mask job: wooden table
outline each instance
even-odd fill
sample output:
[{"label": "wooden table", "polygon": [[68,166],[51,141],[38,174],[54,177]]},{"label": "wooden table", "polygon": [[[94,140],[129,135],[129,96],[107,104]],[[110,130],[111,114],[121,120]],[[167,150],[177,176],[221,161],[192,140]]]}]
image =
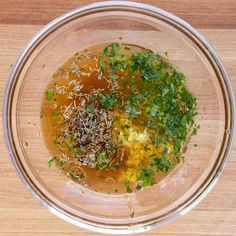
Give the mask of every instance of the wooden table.
[{"label": "wooden table", "polygon": [[[31,236],[41,235],[45,236],[50,235],[98,235],[73,226],[61,220],[47,211],[39,203],[28,191],[19,179],[9,158],[4,142],[2,129],[0,127],[0,236]],[[72,0],[0,0],[0,102],[1,106],[5,87],[12,64],[14,64],[19,54],[31,37],[44,25],[56,17],[66,12],[83,4],[94,2],[93,0],[82,0],[80,1]],[[235,92],[236,94],[236,4],[235,0],[151,0],[147,1],[143,1],[164,9],[173,13],[187,21],[199,30],[208,40],[214,47],[220,56],[229,74]],[[231,157],[219,182],[212,192],[193,210],[183,217],[167,225],[142,235],[175,235],[184,236],[189,235],[193,236],[202,235],[217,235],[221,236],[226,235],[236,236],[236,146],[234,146]],[[2,115],[2,106],[0,110],[0,115]]]}]

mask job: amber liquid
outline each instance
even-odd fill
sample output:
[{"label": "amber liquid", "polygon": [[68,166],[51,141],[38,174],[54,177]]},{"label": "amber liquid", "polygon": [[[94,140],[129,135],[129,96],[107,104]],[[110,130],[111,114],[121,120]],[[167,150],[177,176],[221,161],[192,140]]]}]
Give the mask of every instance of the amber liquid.
[{"label": "amber liquid", "polygon": [[[43,135],[47,146],[50,152],[51,156],[56,156],[61,154],[54,143],[55,137],[56,139],[58,129],[62,128],[62,122],[60,122],[60,116],[57,122],[55,122],[55,118],[53,116],[54,113],[60,113],[61,106],[67,106],[75,100],[69,99],[63,95],[55,93],[53,100],[49,101],[44,97],[42,102],[42,106],[43,116],[41,120],[42,128]],[[119,182],[118,179],[121,170],[125,168],[124,166],[121,166],[119,170],[115,170],[111,169],[100,171],[86,167],[87,166],[82,166],[86,174],[86,178],[83,183],[86,187],[98,192],[111,193],[118,194],[127,192],[123,182]],[[70,68],[73,63],[78,65],[81,68],[96,68],[97,63],[94,59],[88,58],[82,58],[79,62],[75,62],[76,60],[76,56],[74,56],[67,61],[66,61],[64,65],[58,69],[45,90],[47,90],[52,87],[58,86],[70,91],[73,89],[73,85],[70,89],[68,82],[65,78],[65,72]],[[81,74],[79,78],[75,73],[70,73],[70,79],[72,80],[79,81],[83,86],[80,92],[87,93],[92,88],[96,89],[101,88],[106,90],[104,91],[109,91],[108,85],[106,81],[98,79],[98,74],[95,70],[90,76]],[[93,53],[98,56],[106,45],[98,45],[87,50]],[[145,50],[136,46],[130,45],[126,45],[129,47],[135,49],[135,51],[140,51]],[[160,173],[157,179],[159,179],[164,175]],[[68,169],[72,168],[74,164],[69,165]],[[66,169],[65,174],[69,171]],[[80,101],[76,101],[77,103]]]}]

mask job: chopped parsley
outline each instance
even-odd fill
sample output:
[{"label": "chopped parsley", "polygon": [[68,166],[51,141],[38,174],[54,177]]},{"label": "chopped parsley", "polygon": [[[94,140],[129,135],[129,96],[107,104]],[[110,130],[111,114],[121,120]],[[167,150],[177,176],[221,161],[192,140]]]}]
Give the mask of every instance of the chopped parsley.
[{"label": "chopped parsley", "polygon": [[48,101],[52,100],[52,99],[54,96],[54,88],[52,87],[48,89],[45,93],[46,97]]},{"label": "chopped parsley", "polygon": [[110,162],[108,153],[104,151],[105,152],[102,152],[98,155],[97,160],[97,168],[100,170],[102,170],[106,168],[109,163]]},{"label": "chopped parsley", "polygon": [[151,150],[151,148],[147,146],[144,146],[144,151],[146,151],[146,152],[150,150]]},{"label": "chopped parsley", "polygon": [[137,192],[138,191],[142,191],[143,190],[143,186],[138,184],[136,187]]},{"label": "chopped parsley", "polygon": [[155,170],[159,170],[161,171],[166,172],[170,169],[171,165],[169,161],[167,160],[165,156],[161,158],[151,158],[151,165],[157,169]]},{"label": "chopped parsley", "polygon": [[121,128],[123,130],[131,128],[130,127],[130,125],[126,124],[122,125]]},{"label": "chopped parsley", "polygon": [[63,170],[65,170],[67,167],[67,162],[63,160],[58,158],[59,157],[54,156],[48,160],[48,166],[50,167],[54,164],[56,164],[57,167]]},{"label": "chopped parsley", "polygon": [[127,193],[132,193],[131,184],[129,180],[128,180],[124,182],[126,189]]},{"label": "chopped parsley", "polygon": [[114,109],[117,105],[118,100],[117,99],[115,95],[114,94],[104,93],[100,93],[99,95],[100,103],[101,107],[107,109]]},{"label": "chopped parsley", "polygon": [[56,159],[56,156],[54,156],[48,160],[48,167],[51,167],[54,163]]},{"label": "chopped parsley", "polygon": [[139,181],[141,181],[144,187],[149,186],[151,186],[156,183],[154,176],[154,171],[150,168],[151,167],[143,166],[140,171],[140,174],[138,178],[136,179]]},{"label": "chopped parsley", "polygon": [[58,116],[59,116],[58,112],[55,112],[55,110],[52,114],[54,123],[58,121]]},{"label": "chopped parsley", "polygon": [[79,169],[75,168],[71,170],[70,170],[69,174],[68,174],[70,178],[74,181],[80,181],[86,178],[85,177],[84,171],[83,171]]},{"label": "chopped parsley", "polygon": [[[138,52],[130,51],[130,58],[121,52],[122,45],[115,43],[105,48],[100,57],[100,61],[104,67],[110,67],[109,73],[109,77],[117,79],[120,77],[116,75],[126,71],[127,75],[136,74],[132,79],[123,83],[128,91],[119,98],[116,93],[117,100],[123,100],[122,106],[118,105],[118,109],[123,110],[140,125],[145,126],[155,134],[151,138],[153,144],[159,146],[169,142],[173,143],[173,161],[168,159],[168,149],[164,147],[163,154],[150,158],[150,167],[142,167],[139,176],[137,180],[142,180],[144,186],[154,185],[155,181],[154,176],[155,171],[161,171],[166,172],[176,163],[178,163],[181,157],[177,157],[187,139],[192,126],[193,126],[192,135],[196,135],[200,125],[195,124],[194,119],[197,114],[197,106],[196,99],[185,87],[186,79],[183,73],[179,72],[174,66],[160,55],[150,51]],[[145,145],[144,151],[150,151],[149,147]],[[125,130],[125,125],[122,125],[120,129]],[[137,84],[141,84],[139,89]],[[111,105],[106,107],[110,109]],[[126,141],[128,139],[125,133]]]},{"label": "chopped parsley", "polygon": [[91,104],[87,106],[86,109],[87,112],[93,112],[95,110],[95,106],[92,104]]}]

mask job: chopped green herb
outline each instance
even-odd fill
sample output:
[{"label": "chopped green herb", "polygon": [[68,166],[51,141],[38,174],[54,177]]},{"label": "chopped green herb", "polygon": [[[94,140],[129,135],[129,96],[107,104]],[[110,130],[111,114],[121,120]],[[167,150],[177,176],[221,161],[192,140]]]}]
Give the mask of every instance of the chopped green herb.
[{"label": "chopped green herb", "polygon": [[58,160],[60,161],[57,161],[56,166],[57,164],[57,167],[63,170],[65,170],[67,167],[67,162],[62,160]]},{"label": "chopped green herb", "polygon": [[116,106],[118,101],[114,94],[102,93],[99,94],[100,103],[101,107],[107,109],[114,109]]},{"label": "chopped green herb", "polygon": [[150,111],[150,115],[151,117],[155,117],[158,111],[158,106],[154,104],[151,109]]},{"label": "chopped green herb", "polygon": [[101,170],[105,169],[108,165],[110,161],[108,153],[105,151],[103,152],[101,152],[97,157],[97,167],[100,171]]},{"label": "chopped green herb", "polygon": [[54,123],[58,121],[58,116],[59,116],[58,112],[53,111],[52,116],[53,114],[53,119]]},{"label": "chopped green herb", "polygon": [[70,178],[74,181],[80,181],[84,179],[85,179],[85,174],[83,170],[78,168],[73,168],[68,174]]},{"label": "chopped green herb", "polygon": [[163,141],[161,141],[163,140],[157,137],[154,137],[152,140],[153,144],[157,145],[161,145]]},{"label": "chopped green herb", "polygon": [[95,109],[94,105],[91,104],[86,107],[86,112],[93,112]]},{"label": "chopped green herb", "polygon": [[124,108],[125,112],[131,115],[132,118],[133,116],[133,118],[137,116],[137,115],[141,113],[142,112],[138,111],[136,107],[132,105],[126,105]]},{"label": "chopped green herb", "polygon": [[163,87],[162,94],[163,98],[169,91],[169,88],[167,87]]},{"label": "chopped green herb", "polygon": [[169,52],[164,52],[165,56],[169,56]]},{"label": "chopped green herb", "polygon": [[130,127],[130,125],[126,124],[122,125],[121,128],[123,130],[131,128]]},{"label": "chopped green herb", "polygon": [[54,88],[52,87],[48,89],[45,93],[47,100],[50,101],[54,96]]},{"label": "chopped green herb", "polygon": [[144,146],[144,151],[146,151],[146,152],[152,149],[147,146]]},{"label": "chopped green herb", "polygon": [[127,193],[132,193],[132,190],[130,184],[131,184],[130,181],[129,182],[128,180],[124,182],[126,189]]},{"label": "chopped green herb", "polygon": [[82,151],[81,149],[82,148],[77,147],[73,148],[73,152],[76,153],[78,153]]},{"label": "chopped green herb", "polygon": [[152,158],[151,161],[152,166],[156,167],[157,170],[160,170],[164,172],[167,172],[171,166],[170,162],[165,158],[167,157],[163,157],[161,158]]},{"label": "chopped green herb", "polygon": [[110,79],[115,80],[119,78],[119,76],[114,74],[112,75],[110,75]]},{"label": "chopped green herb", "polygon": [[143,190],[143,186],[142,186],[138,184],[136,187],[137,192],[138,191],[142,191]]},{"label": "chopped green herb", "polygon": [[115,161],[117,162],[114,162],[113,166],[115,170],[118,170],[119,169],[121,165],[120,161]]},{"label": "chopped green herb", "polygon": [[58,157],[54,156],[48,160],[48,167],[51,167],[53,165],[57,158]]},{"label": "chopped green herb", "polygon": [[151,185],[155,184],[154,171],[150,168],[146,166],[143,166],[140,171],[140,174],[138,178],[137,179],[138,181],[142,181],[144,187],[149,186],[153,186]]},{"label": "chopped green herb", "polygon": [[88,149],[84,146],[80,146],[80,150],[83,152],[86,152],[87,150]]},{"label": "chopped green herb", "polygon": [[199,128],[200,130],[200,125],[198,125],[194,127],[192,133],[192,135],[197,135],[197,132]]},{"label": "chopped green herb", "polygon": [[58,157],[54,156],[53,157],[49,159],[48,164],[49,168],[50,167],[55,163],[58,168],[65,170],[67,167],[67,163],[64,161],[59,159]]}]

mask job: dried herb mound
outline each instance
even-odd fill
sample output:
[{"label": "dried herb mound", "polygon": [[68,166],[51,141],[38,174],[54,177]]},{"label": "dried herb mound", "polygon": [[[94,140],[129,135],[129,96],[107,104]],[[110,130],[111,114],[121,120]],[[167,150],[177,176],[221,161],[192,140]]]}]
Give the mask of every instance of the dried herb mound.
[{"label": "dried herb mound", "polygon": [[80,165],[85,165],[91,168],[96,168],[100,170],[107,167],[111,160],[109,157],[115,153],[115,148],[112,135],[113,117],[110,111],[102,108],[99,104],[98,99],[99,91],[93,91],[88,94],[84,94],[80,98],[80,104],[72,104],[69,108],[69,110],[67,106],[64,112],[64,123],[63,127],[58,132],[56,142],[59,148],[65,148],[70,151],[69,157],[70,156],[77,159]]}]

